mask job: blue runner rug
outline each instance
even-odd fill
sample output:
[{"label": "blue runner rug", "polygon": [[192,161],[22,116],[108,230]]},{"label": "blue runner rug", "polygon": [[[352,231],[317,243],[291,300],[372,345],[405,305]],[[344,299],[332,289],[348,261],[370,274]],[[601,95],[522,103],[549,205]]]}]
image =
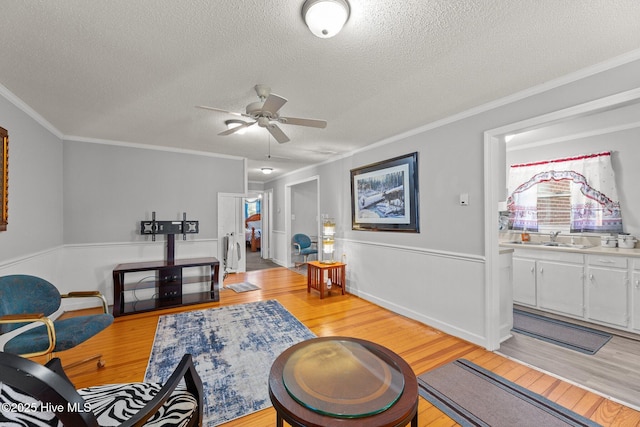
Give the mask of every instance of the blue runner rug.
[{"label": "blue runner rug", "polygon": [[196,368],[203,382],[204,394],[204,419],[203,426],[212,427],[272,406],[268,396],[268,377],[272,363],[287,348],[304,340],[314,338],[314,334],[279,303],[275,300],[270,300],[205,310],[193,311],[162,316],[159,319],[153,346],[144,381],[164,383],[186,352],[192,354]]},{"label": "blue runner rug", "polygon": [[418,376],[419,394],[462,426],[505,427],[523,427],[600,426],[598,424],[514,383],[464,359],[460,359]]}]

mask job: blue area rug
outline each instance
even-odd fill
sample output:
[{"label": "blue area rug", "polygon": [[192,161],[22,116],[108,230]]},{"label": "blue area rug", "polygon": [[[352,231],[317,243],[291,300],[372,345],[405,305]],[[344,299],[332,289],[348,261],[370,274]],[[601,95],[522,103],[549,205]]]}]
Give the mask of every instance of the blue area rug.
[{"label": "blue area rug", "polygon": [[531,427],[598,426],[600,425],[582,416],[512,382],[464,359],[460,359],[418,376],[419,394],[463,427],[471,426],[502,427]]},{"label": "blue area rug", "polygon": [[193,354],[196,369],[203,381],[205,400],[203,426],[212,427],[272,406],[268,396],[268,377],[272,363],[278,355],[294,344],[316,336],[276,300],[270,300],[225,307],[166,315],[159,318],[155,339],[144,381],[162,382],[166,380],[185,353]]},{"label": "blue area rug", "polygon": [[513,331],[586,354],[593,355],[612,338],[612,335],[604,332],[535,314],[520,310],[513,309]]}]

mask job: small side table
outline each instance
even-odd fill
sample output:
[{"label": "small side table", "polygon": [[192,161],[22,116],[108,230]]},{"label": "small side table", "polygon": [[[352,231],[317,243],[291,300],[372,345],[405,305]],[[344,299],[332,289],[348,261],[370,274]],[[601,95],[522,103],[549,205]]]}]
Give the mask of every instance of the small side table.
[{"label": "small side table", "polygon": [[342,295],[345,295],[346,275],[346,264],[340,262],[336,262],[332,264],[326,264],[319,261],[309,261],[307,264],[307,290],[309,294],[312,288],[318,290],[320,293],[320,298],[324,299],[325,291],[330,294],[330,289],[327,289],[324,279],[324,272],[327,271],[327,278],[331,280],[332,288],[338,286],[341,290]]}]

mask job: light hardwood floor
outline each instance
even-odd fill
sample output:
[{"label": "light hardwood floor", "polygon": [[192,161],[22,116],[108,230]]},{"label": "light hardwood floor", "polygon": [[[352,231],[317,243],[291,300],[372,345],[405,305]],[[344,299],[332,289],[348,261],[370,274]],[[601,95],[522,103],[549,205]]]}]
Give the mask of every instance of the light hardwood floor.
[{"label": "light hardwood floor", "polygon": [[[81,346],[58,355],[66,365],[101,351],[108,365],[100,370],[93,363],[71,369],[69,374],[76,387],[118,382],[142,381],[153,342],[158,316],[172,312],[223,306],[275,298],[318,336],[352,336],[376,342],[398,353],[411,365],[417,375],[459,358],[465,358],[605,426],[640,426],[640,412],[634,410],[563,381],[410,319],[400,316],[352,295],[341,295],[337,292],[321,301],[317,292],[307,293],[305,276],[284,268],[278,268],[228,276],[226,283],[249,281],[260,286],[260,290],[242,293],[226,290],[221,291],[220,302],[163,311],[119,317],[112,326]],[[419,426],[452,426],[456,423],[420,397],[419,408]],[[275,425],[275,410],[269,408],[225,424],[224,427],[237,426],[261,427]]]},{"label": "light hardwood floor", "polygon": [[601,330],[612,334],[612,338],[594,355],[585,354],[527,336],[522,334],[514,333],[511,338],[502,343],[499,353],[586,387],[603,395],[628,404],[635,408],[640,408],[640,339],[635,335],[625,332],[530,309],[525,307],[517,307],[527,311],[583,326]]}]

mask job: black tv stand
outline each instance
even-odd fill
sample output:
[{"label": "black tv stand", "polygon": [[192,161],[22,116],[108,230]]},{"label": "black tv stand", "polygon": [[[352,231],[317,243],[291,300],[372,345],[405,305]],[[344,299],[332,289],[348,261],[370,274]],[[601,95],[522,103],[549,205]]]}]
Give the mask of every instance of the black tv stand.
[{"label": "black tv stand", "polygon": [[[154,261],[118,264],[113,271],[114,291],[114,298],[113,313],[115,317],[125,315],[187,305],[219,301],[219,262],[215,257],[176,260],[172,262],[162,261]],[[155,276],[154,280],[142,282],[126,283],[125,278],[126,273],[153,271]],[[125,300],[125,291],[133,291],[141,288],[146,289],[154,289],[154,297],[143,299]],[[208,283],[208,290],[194,293],[183,293],[184,284]],[[183,269],[209,267],[209,275],[187,276],[183,275]]]}]

